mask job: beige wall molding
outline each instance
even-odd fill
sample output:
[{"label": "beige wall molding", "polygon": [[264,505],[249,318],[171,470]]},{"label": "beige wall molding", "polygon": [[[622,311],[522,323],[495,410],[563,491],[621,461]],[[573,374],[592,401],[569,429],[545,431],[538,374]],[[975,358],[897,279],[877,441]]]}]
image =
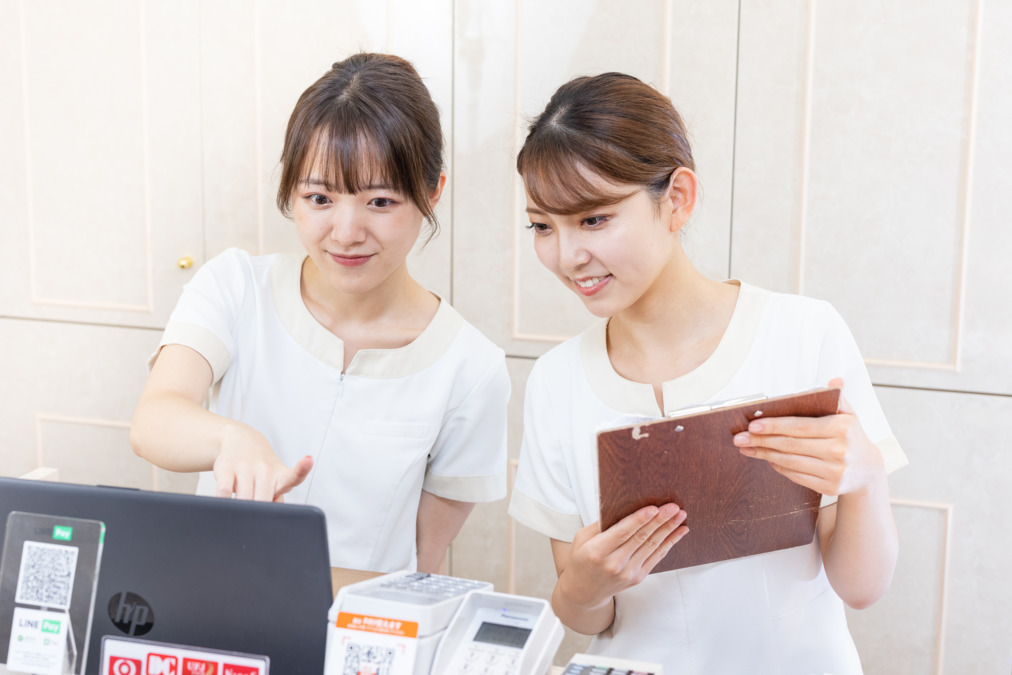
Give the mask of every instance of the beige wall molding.
[{"label": "beige wall molding", "polygon": [[[963,154],[962,181],[959,194],[961,216],[959,224],[960,244],[953,281],[956,291],[951,311],[953,333],[949,359],[943,362],[925,361],[872,356],[865,356],[865,362],[870,365],[954,372],[960,371],[967,283],[970,223],[972,210],[973,167],[976,144],[976,126],[981,55],[982,10],[983,0],[976,0],[973,9],[973,34],[971,40],[972,52],[969,56],[970,86],[967,96],[967,118],[966,140]],[[796,293],[803,295],[805,286],[804,268],[805,264],[812,119],[812,95],[814,84],[817,0],[809,0],[807,4],[807,25],[802,103],[801,146],[798,221],[797,230]]]},{"label": "beige wall molding", "polygon": [[953,504],[948,503],[898,498],[893,498],[889,501],[894,507],[927,509],[939,511],[944,519],[943,546],[943,557],[941,563],[940,596],[938,609],[939,615],[939,621],[937,641],[935,647],[936,668],[935,675],[942,675],[944,668],[945,640],[946,634],[948,593],[949,589],[949,575],[951,555]]}]

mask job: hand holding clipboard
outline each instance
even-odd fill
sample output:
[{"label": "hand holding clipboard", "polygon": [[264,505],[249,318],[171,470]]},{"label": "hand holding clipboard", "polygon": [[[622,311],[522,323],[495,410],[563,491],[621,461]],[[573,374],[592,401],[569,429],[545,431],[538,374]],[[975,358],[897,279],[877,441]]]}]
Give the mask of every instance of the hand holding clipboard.
[{"label": "hand holding clipboard", "polygon": [[821,494],[783,477],[769,463],[744,456],[732,440],[735,434],[745,431],[752,420],[765,417],[819,417],[837,413],[840,390],[834,387],[753,402],[682,413],[676,417],[604,431],[598,434],[601,528],[605,530],[642,506],[675,503],[687,512],[691,535],[678,542],[651,572],[658,572],[777,550],[810,543],[814,536]]}]

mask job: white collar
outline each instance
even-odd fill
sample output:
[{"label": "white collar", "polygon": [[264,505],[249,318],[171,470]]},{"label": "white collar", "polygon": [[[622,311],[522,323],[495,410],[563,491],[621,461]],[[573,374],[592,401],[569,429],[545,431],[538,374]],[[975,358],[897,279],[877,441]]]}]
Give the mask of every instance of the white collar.
[{"label": "white collar", "polygon": [[[282,323],[295,341],[314,356],[340,371],[344,369],[344,342],[315,319],[306,307],[301,294],[301,273],[305,254],[297,255],[278,255],[270,270],[270,284],[275,308]],[[364,349],[357,352],[346,370],[347,374],[375,378],[394,378],[403,377],[419,372],[433,363],[446,352],[464,324],[463,318],[447,303],[441,299],[439,307],[429,324],[416,339],[403,347],[391,349]]]},{"label": "white collar", "polygon": [[596,395],[611,408],[627,413],[656,418],[688,406],[709,401],[727,384],[746,359],[758,330],[762,314],[769,292],[738,281],[731,280],[741,286],[732,316],[722,338],[713,353],[701,364],[690,372],[662,384],[663,412],[658,408],[652,385],[626,379],[617,373],[611,363],[607,350],[607,319],[602,319],[590,327],[581,335],[580,344],[581,359],[589,384]]}]

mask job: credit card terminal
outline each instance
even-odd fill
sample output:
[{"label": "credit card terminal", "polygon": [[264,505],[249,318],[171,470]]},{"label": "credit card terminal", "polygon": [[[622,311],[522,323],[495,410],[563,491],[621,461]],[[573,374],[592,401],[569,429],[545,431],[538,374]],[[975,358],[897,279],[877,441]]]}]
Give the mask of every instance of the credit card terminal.
[{"label": "credit card terminal", "polygon": [[467,594],[474,590],[492,590],[492,583],[409,571],[400,571],[342,587],[339,591],[329,614],[325,675],[344,675],[352,667],[370,672],[362,663],[369,659],[379,665],[371,666],[380,675],[407,673],[411,675],[428,675],[439,640]]},{"label": "credit card terminal", "polygon": [[546,601],[493,592],[491,583],[437,575],[403,571],[381,576],[341,588],[329,613],[324,675],[346,675],[350,673],[366,673],[370,675],[419,675],[460,673],[490,675],[544,675],[562,638],[563,628]]},{"label": "credit card terminal", "polygon": [[432,672],[444,675],[545,675],[550,667],[555,653],[564,637],[562,625],[545,600],[486,591],[475,591],[468,594],[447,629],[436,652]]},{"label": "credit card terminal", "polygon": [[420,635],[430,635],[446,628],[467,593],[474,590],[493,590],[492,583],[417,572],[401,571],[341,588],[339,597],[343,594],[342,610],[361,614],[374,613],[380,616],[394,616],[400,619],[418,622]]}]

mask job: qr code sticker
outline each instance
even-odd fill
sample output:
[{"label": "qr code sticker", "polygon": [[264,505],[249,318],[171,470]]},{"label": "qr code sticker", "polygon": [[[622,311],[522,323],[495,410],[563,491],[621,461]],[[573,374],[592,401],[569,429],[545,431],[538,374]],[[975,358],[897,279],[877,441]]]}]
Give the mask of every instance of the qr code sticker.
[{"label": "qr code sticker", "polygon": [[394,648],[347,642],[345,646],[345,653],[344,666],[341,675],[391,675],[395,653]]},{"label": "qr code sticker", "polygon": [[78,552],[77,547],[25,541],[23,549],[15,599],[15,603],[61,609],[65,610],[69,608],[75,575]]}]

